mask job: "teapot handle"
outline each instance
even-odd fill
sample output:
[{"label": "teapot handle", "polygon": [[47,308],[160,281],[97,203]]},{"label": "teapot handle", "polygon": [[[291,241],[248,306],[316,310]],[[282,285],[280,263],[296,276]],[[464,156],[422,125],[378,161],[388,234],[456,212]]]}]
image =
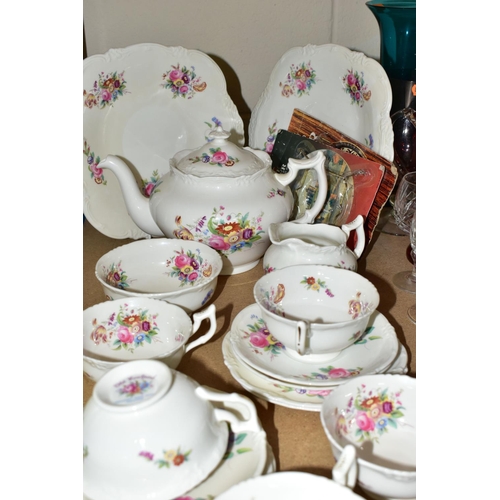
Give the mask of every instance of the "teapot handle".
[{"label": "teapot handle", "polygon": [[354,445],[346,445],[332,470],[332,474],[333,480],[343,486],[353,489],[356,483],[358,470],[357,466],[356,451]]},{"label": "teapot handle", "polygon": [[210,328],[208,332],[199,338],[187,344],[185,350],[186,353],[195,347],[205,343],[212,338],[215,332],[216,326],[216,309],[214,304],[212,304],[203,310],[194,314],[193,317],[193,321],[192,334],[194,334],[199,328],[202,321],[207,318],[210,320]]},{"label": "teapot handle", "polygon": [[[199,386],[194,390],[199,397],[212,403],[214,407],[215,416],[218,421],[226,421],[230,423],[233,432],[264,432],[257,415],[255,404],[248,397],[235,393],[226,393],[204,386]],[[214,402],[222,403],[222,405],[213,404]]]},{"label": "teapot handle", "polygon": [[315,203],[311,208],[306,210],[304,215],[293,222],[299,223],[312,223],[325,205],[328,189],[328,184],[325,167],[326,157],[322,151],[318,150],[309,154],[307,158],[299,159],[290,158],[287,164],[289,172],[280,174],[276,173],[274,174],[277,180],[285,186],[290,184],[296,177],[299,171],[305,169],[313,169],[316,171],[318,180],[318,192]]},{"label": "teapot handle", "polygon": [[365,245],[365,234],[363,224],[364,220],[362,215],[358,215],[354,220],[349,223],[341,225],[341,228],[348,237],[353,228],[354,230],[355,228],[357,237],[356,245],[353,251],[358,258],[360,257],[364,249]]}]

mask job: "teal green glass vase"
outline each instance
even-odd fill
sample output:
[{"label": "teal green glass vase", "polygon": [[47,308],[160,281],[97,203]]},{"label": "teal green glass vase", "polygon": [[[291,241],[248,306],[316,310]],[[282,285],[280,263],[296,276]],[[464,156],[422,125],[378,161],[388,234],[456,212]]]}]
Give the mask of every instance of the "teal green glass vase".
[{"label": "teal green glass vase", "polygon": [[380,62],[390,79],[416,81],[416,0],[383,0],[375,1],[371,0],[365,4],[374,15],[379,25],[380,31]]}]

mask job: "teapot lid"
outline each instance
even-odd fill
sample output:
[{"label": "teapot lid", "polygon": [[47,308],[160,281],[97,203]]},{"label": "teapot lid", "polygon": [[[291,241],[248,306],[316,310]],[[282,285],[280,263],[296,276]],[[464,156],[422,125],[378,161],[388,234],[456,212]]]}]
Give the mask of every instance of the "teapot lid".
[{"label": "teapot lid", "polygon": [[[199,177],[224,177],[233,178],[253,174],[271,165],[271,160],[267,154],[263,156],[261,151],[255,153],[249,148],[241,148],[227,139],[231,134],[219,126],[208,133],[209,142],[197,149],[177,153],[171,160],[171,166],[175,167],[181,172]],[[265,157],[269,158],[267,162]]]}]

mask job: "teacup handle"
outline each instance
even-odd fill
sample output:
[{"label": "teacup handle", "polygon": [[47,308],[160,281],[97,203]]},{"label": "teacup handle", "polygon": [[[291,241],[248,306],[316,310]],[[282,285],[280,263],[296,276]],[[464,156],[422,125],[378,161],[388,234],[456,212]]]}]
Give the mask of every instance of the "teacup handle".
[{"label": "teacup handle", "polygon": [[308,323],[304,321],[301,320],[297,321],[296,336],[296,350],[299,355],[304,355],[306,352],[306,344],[308,328]]},{"label": "teacup handle", "polygon": [[325,167],[326,157],[322,151],[318,150],[309,154],[308,157],[301,159],[290,158],[287,164],[288,172],[280,174],[276,173],[274,174],[277,180],[285,186],[290,184],[296,177],[299,171],[305,169],[313,169],[317,172],[318,186],[318,192],[315,203],[311,208],[306,210],[304,215],[293,222],[299,223],[312,223],[325,205],[328,189],[328,184]]},{"label": "teacup handle", "polygon": [[208,332],[199,338],[187,344],[185,348],[186,353],[192,349],[200,345],[205,343],[212,338],[215,332],[216,328],[216,309],[214,304],[212,304],[203,310],[194,314],[193,315],[193,321],[192,334],[194,334],[199,328],[202,321],[207,318],[210,320],[210,327]]},{"label": "teacup handle", "polygon": [[365,234],[363,224],[364,220],[362,215],[358,215],[354,220],[349,223],[341,225],[341,229],[346,233],[347,237],[354,228],[355,228],[357,237],[356,245],[353,251],[358,258],[360,257],[364,249],[365,245]]},{"label": "teacup handle", "polygon": [[[204,386],[198,386],[195,391],[199,397],[212,403],[217,402],[222,403],[223,408],[217,407],[214,408],[215,416],[218,421],[226,421],[230,423],[233,432],[240,432],[247,431],[257,433],[263,431],[263,429],[258,418],[256,408],[254,404],[248,397],[240,395],[236,393],[226,393]],[[230,410],[234,410],[240,414],[238,415],[233,411]]]},{"label": "teacup handle", "polygon": [[343,450],[332,471],[332,476],[334,481],[353,490],[356,483],[358,470],[357,466],[356,451],[354,445],[346,445]]}]

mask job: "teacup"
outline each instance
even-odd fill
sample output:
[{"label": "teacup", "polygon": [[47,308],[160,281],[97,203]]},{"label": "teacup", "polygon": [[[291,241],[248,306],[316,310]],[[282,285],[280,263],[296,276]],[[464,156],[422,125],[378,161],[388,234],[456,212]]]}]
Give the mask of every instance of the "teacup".
[{"label": "teacup", "polygon": [[257,281],[254,287],[254,297],[261,310],[262,316],[271,334],[287,348],[290,355],[296,355],[316,361],[322,358],[330,359],[357,341],[366,329],[370,316],[377,309],[380,299],[377,289],[371,282],[356,272],[323,265],[311,264],[291,266],[266,274]]},{"label": "teacup", "polygon": [[355,446],[357,458],[357,483],[371,496],[384,499],[411,499],[416,497],[416,379],[405,375],[378,374],[357,377],[339,386],[327,396],[321,408],[320,417],[325,432],[331,445],[333,455],[337,459],[343,454],[346,447]]},{"label": "teacup", "polygon": [[154,360],[138,360],[122,364],[106,373],[96,384],[83,412],[83,494],[93,500],[143,500],[147,498],[170,499],[182,495],[203,481],[219,464],[227,448],[229,431],[228,422],[235,432],[264,432],[258,420],[255,406],[250,399],[235,393],[221,393],[202,386],[184,374],[169,368],[162,362]]},{"label": "teacup", "polygon": [[135,241],[113,249],[102,256],[98,261],[95,268],[95,274],[103,289],[107,300],[113,300],[129,297],[144,297],[162,300],[181,307],[190,315],[208,304],[213,297],[223,264],[219,253],[205,244],[196,241],[165,238],[155,238]]},{"label": "teacup", "polygon": [[[174,369],[178,366],[184,354],[196,347],[207,342],[213,337],[216,327],[216,311],[214,303],[203,310],[193,314],[193,321],[181,307],[160,300],[140,297],[131,297],[97,304],[83,311],[83,370],[91,380],[97,381],[109,370],[125,362],[140,359],[158,359]],[[210,323],[209,331],[196,339],[189,341],[199,328],[204,319],[208,319]]]}]

